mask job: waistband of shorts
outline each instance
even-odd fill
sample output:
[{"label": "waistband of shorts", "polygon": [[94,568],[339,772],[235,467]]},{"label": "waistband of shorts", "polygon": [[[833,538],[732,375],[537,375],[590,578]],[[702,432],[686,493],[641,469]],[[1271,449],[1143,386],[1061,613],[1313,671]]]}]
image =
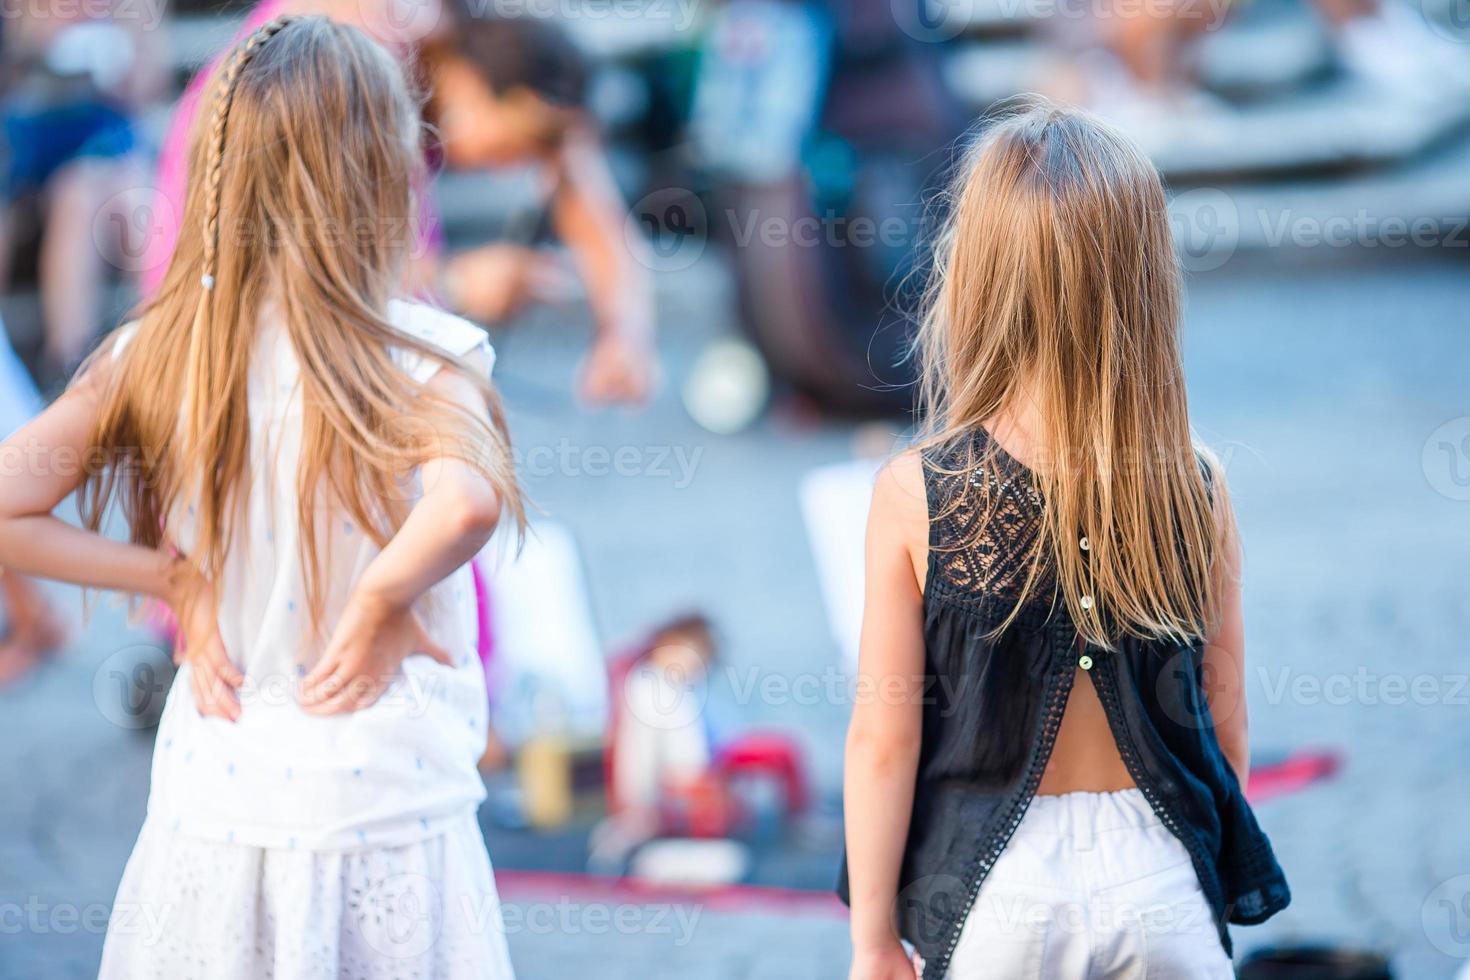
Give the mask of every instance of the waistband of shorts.
[{"label": "waistband of shorts", "polygon": [[1138,830],[1161,826],[1161,821],[1139,789],[1131,788],[1113,792],[1076,792],[1054,795],[1038,795],[1033,798],[1024,817],[1027,832],[1071,836],[1079,832],[1094,833],[1102,831],[1131,829]]}]

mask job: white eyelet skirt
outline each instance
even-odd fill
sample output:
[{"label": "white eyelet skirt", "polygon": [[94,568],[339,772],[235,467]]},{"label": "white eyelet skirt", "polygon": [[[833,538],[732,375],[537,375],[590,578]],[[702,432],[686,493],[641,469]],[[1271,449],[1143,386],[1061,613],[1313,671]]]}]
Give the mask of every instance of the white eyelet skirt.
[{"label": "white eyelet skirt", "polygon": [[160,977],[200,980],[409,980],[513,980],[498,898],[487,853],[473,813],[467,813],[437,836],[402,846],[330,851],[267,849],[180,836],[148,820],[125,869],[109,923],[100,972],[100,980],[137,980]]}]

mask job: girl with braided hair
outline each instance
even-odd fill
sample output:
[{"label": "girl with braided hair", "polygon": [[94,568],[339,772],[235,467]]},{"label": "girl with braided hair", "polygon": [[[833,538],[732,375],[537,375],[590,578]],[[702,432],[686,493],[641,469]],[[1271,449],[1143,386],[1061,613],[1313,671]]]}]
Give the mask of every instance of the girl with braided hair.
[{"label": "girl with braided hair", "polygon": [[[395,295],[412,245],[420,121],[397,62],[358,30],[319,17],[277,18],[254,31],[224,62],[194,137],[183,234],[156,297],[95,354],[66,394],[1,447],[29,458],[88,460],[88,466],[38,466],[6,479],[0,505],[0,564],[21,572],[163,600],[177,613],[186,657],[159,726],[147,817],[118,891],[103,956],[102,977],[511,978],[493,877],[474,813],[484,791],[476,767],[487,724],[469,559],[486,544],[503,514],[524,521],[503,416],[488,377],[494,355],[478,327]],[[102,537],[99,525],[115,503],[131,530],[127,542]],[[51,510],[76,490],[85,527],[63,524]]]},{"label": "girl with braided hair", "polygon": [[[258,0],[244,20],[239,41],[281,15],[317,13],[364,28],[398,58],[412,77],[421,66],[434,93],[425,109],[442,133],[442,145],[427,147],[427,159],[457,167],[532,165],[549,181],[549,195],[530,223],[515,222],[534,236],[552,231],[568,245],[586,282],[596,330],[578,375],[577,390],[589,405],[644,402],[657,374],[653,337],[652,289],[645,265],[623,234],[621,202],[586,111],[587,69],[566,36],[534,18],[493,18],[463,3],[419,0],[406,5],[390,0]],[[494,323],[515,314],[535,293],[558,292],[566,283],[559,264],[527,242],[491,242],[446,259],[442,230],[430,195],[425,194],[415,225],[414,254],[404,270],[407,288],[481,322]],[[183,226],[178,222],[189,170],[188,137],[205,111],[209,81],[221,70],[223,57],[196,74],[176,105],[160,150],[156,180],[158,221],[148,241],[140,279],[145,297],[156,293]],[[491,571],[479,562],[472,563],[479,614],[477,649],[483,665],[491,665],[497,633]],[[488,770],[504,764],[505,750],[491,727],[481,765]],[[156,608],[153,623],[172,641],[175,624]],[[481,78],[487,57],[501,62],[495,78]],[[487,160],[487,143],[499,148]],[[532,111],[505,111],[513,104]],[[427,191],[427,172],[419,189]]]}]

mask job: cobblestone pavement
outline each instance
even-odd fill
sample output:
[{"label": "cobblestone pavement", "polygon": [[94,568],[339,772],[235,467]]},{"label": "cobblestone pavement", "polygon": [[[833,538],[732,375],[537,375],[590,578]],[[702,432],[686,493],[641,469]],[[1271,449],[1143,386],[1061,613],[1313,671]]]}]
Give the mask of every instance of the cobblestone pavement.
[{"label": "cobblestone pavement", "polygon": [[[1392,951],[1401,978],[1448,978],[1470,953],[1470,765],[1470,688],[1466,687],[1470,548],[1470,334],[1463,329],[1470,288],[1463,255],[1323,250],[1236,261],[1191,282],[1186,353],[1198,427],[1224,453],[1246,546],[1251,718],[1254,743],[1262,757],[1302,745],[1337,747],[1347,759],[1337,778],[1258,810],[1293,883],[1295,904],[1265,927],[1235,931],[1242,952],[1276,941],[1335,939]],[[805,469],[850,455],[854,430],[842,424],[807,424],[784,412],[740,437],[716,438],[697,430],[676,405],[676,389],[704,341],[728,328],[729,295],[719,276],[706,267],[664,284],[663,317],[669,385],[647,412],[584,414],[566,398],[581,335],[552,317],[502,340],[502,381],[520,446],[672,447],[700,453],[693,479],[532,473],[531,490],[547,513],[573,527],[582,547],[602,635],[615,645],[670,611],[696,604],[717,616],[729,648],[727,664],[755,698],[717,690],[721,709],[800,732],[827,795],[837,790],[846,704],[759,696],[749,677],[819,675],[836,663],[794,492]],[[103,915],[142,816],[151,743],[99,706],[145,644],[104,604],[75,648],[0,701],[0,978],[85,978],[95,969]],[[699,908],[689,931],[520,928],[511,932],[512,950],[523,978],[843,977],[847,955],[841,918]]]}]

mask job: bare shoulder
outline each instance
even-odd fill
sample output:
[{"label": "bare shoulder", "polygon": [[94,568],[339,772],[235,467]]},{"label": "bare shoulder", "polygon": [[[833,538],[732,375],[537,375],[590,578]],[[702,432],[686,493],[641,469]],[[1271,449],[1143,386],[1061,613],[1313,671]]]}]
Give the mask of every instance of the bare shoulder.
[{"label": "bare shoulder", "polygon": [[919,452],[914,449],[908,449],[890,459],[880,470],[875,482],[874,497],[875,505],[881,501],[884,506],[892,510],[895,516],[920,517],[927,520],[927,506],[922,463]]},{"label": "bare shoulder", "polygon": [[918,450],[909,449],[895,456],[881,468],[875,481],[870,522],[870,533],[903,550],[912,562],[916,578],[922,588],[927,563],[929,532],[929,517],[922,461]]}]

